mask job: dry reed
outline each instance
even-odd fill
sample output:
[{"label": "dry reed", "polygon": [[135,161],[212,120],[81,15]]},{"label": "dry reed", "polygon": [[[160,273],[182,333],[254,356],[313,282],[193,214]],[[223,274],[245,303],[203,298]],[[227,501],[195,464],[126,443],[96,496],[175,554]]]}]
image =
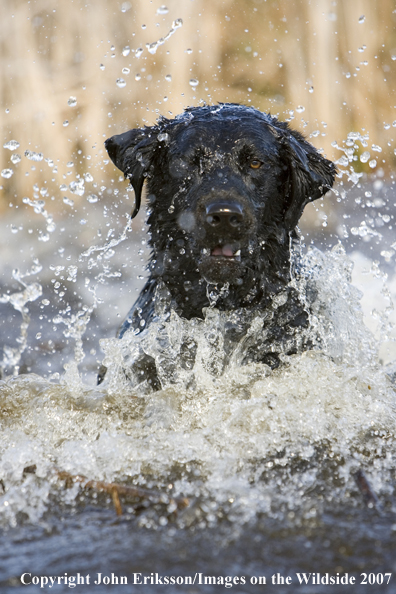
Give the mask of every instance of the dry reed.
[{"label": "dry reed", "polygon": [[[340,144],[351,129],[370,134],[369,151],[373,143],[383,148],[377,164],[387,170],[393,166],[395,106],[394,90],[396,63],[395,9],[393,0],[320,0],[308,2],[301,0],[168,0],[167,11],[158,3],[139,0],[120,2],[98,0],[94,2],[43,0],[0,0],[2,15],[0,22],[1,113],[2,144],[13,138],[19,142],[20,163],[11,163],[9,150],[1,149],[0,169],[11,168],[15,173],[8,179],[1,178],[3,204],[20,202],[23,196],[53,196],[57,202],[63,193],[70,197],[69,182],[88,172],[94,177],[96,189],[108,185],[115,172],[104,160],[103,140],[109,135],[143,123],[153,123],[159,113],[177,113],[185,106],[200,102],[234,101],[248,103],[281,116],[294,118],[294,124],[308,134],[314,133],[313,142],[334,159],[342,154],[331,145],[334,140]],[[174,21],[180,17],[184,23],[151,54],[146,45],[166,37]],[[27,150],[43,153],[44,161],[31,162],[23,154]],[[70,97],[76,97],[76,105],[67,104]],[[198,81],[196,88],[190,84],[191,78]]]}]

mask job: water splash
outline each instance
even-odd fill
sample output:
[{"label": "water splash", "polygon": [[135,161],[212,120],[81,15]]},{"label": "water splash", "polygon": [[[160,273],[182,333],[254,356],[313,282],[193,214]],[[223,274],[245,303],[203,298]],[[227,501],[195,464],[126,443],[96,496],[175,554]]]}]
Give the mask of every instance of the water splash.
[{"label": "water splash", "polygon": [[16,164],[20,162],[22,158],[20,154],[19,154],[16,153],[11,155],[10,159],[13,164]]},{"label": "water splash", "polygon": [[28,339],[28,330],[30,322],[30,317],[27,303],[34,301],[42,295],[42,288],[40,284],[36,282],[28,284],[23,280],[25,277],[38,274],[42,269],[42,267],[36,258],[33,267],[27,272],[23,274],[17,269],[13,270],[12,275],[13,279],[22,285],[23,290],[18,292],[2,295],[0,297],[0,303],[9,303],[17,311],[22,314],[22,322],[20,328],[20,335],[17,341],[19,346],[14,348],[7,346],[4,349],[4,353],[3,358],[0,364],[0,378],[5,370],[11,369],[14,376],[18,375],[19,371],[19,364],[23,353],[27,347]]},{"label": "water splash", "polygon": [[[316,494],[325,492],[328,501],[349,504],[355,493],[352,473],[361,468],[368,469],[377,494],[384,497],[392,491],[390,478],[396,449],[394,440],[395,392],[387,372],[378,359],[378,348],[389,336],[390,295],[386,310],[376,312],[378,327],[375,337],[365,328],[359,304],[360,292],[350,284],[351,266],[340,245],[326,255],[311,249],[300,262],[300,277],[292,279],[303,300],[314,284],[317,296],[310,312],[311,327],[319,338],[312,351],[283,358],[282,367],[272,372],[265,364],[246,362],[246,353],[262,334],[265,321],[259,313],[245,320],[216,311],[217,290],[209,286],[210,305],[203,320],[183,320],[173,313],[169,319],[166,310],[167,294],[158,294],[156,320],[140,334],[102,341],[108,371],[106,381],[99,389],[84,384],[79,367],[85,356],[82,342],[93,313],[101,302],[98,287],[121,274],[110,265],[117,246],[129,237],[130,220],[117,238],[110,231],[103,245],[91,245],[79,258],[95,275],[84,284],[92,298],[89,305],[62,308],[51,320],[74,345],[74,360],[70,361],[58,383],[32,375],[9,378],[0,383],[0,417],[3,438],[0,447],[0,477],[6,486],[0,496],[0,522],[13,525],[23,513],[32,522],[38,522],[53,501],[75,506],[78,501],[78,490],[61,491],[53,467],[97,479],[126,481],[160,489],[171,483],[176,494],[188,495],[195,502],[177,519],[181,526],[213,524],[225,517],[239,525],[264,513],[282,519],[292,511],[303,516],[321,512]],[[27,342],[29,319],[27,304],[42,295],[39,283],[22,283],[23,290],[0,298],[22,314],[21,338],[16,349],[5,350],[2,366],[17,374]],[[361,162],[380,149],[365,135],[351,133],[343,144],[340,168],[353,184],[361,179],[352,167],[362,148]],[[135,361],[148,355],[156,366],[160,389],[155,394],[134,370]],[[56,225],[35,188],[37,198],[23,200],[45,219],[48,240]],[[63,262],[62,270],[54,263],[52,270],[71,283],[82,277],[80,266]],[[95,181],[89,173],[60,188],[82,197],[86,184]],[[379,231],[365,221],[350,230],[353,236],[382,238]],[[243,339],[231,342],[227,333],[230,325],[245,324]],[[37,468],[35,476],[26,476],[22,470],[33,463]],[[87,195],[88,203],[100,200],[96,194]],[[29,153],[31,160],[40,160],[41,153]],[[161,522],[153,511],[152,526]],[[74,208],[73,200],[65,198],[64,202]],[[158,140],[167,143],[166,134]],[[21,283],[17,270],[14,279]]]},{"label": "water splash", "polygon": [[45,208],[45,200],[32,200],[28,197],[24,197],[22,201],[23,203],[33,207],[35,213],[43,216],[46,222],[46,228],[47,232],[46,234],[39,230],[39,240],[45,242],[49,241],[49,233],[53,233],[55,231],[56,227],[53,217]]},{"label": "water splash", "polygon": [[12,176],[14,172],[12,169],[6,168],[8,169],[3,169],[1,172],[1,176],[6,179],[10,179]]},{"label": "water splash", "polygon": [[3,148],[13,151],[17,149],[20,145],[20,144],[18,141],[14,140],[10,140],[3,145]]},{"label": "water splash", "polygon": [[[131,222],[130,219],[119,236],[111,239],[103,246],[98,246],[94,245],[80,255],[79,260],[81,262],[88,260],[88,269],[98,268],[99,272],[95,276],[92,282],[87,278],[85,285],[92,298],[90,305],[84,305],[77,312],[73,312],[69,305],[64,309],[59,311],[53,319],[54,324],[67,326],[63,332],[65,338],[71,338],[74,342],[74,361],[70,364],[72,368],[78,370],[78,365],[85,359],[85,353],[83,347],[83,338],[85,334],[93,313],[102,301],[98,294],[98,286],[120,275],[119,271],[114,271],[110,265],[110,261],[114,254],[114,248],[126,239],[131,229]],[[78,274],[78,266],[74,265],[69,265],[67,269],[67,280],[74,283]],[[94,203],[98,197],[91,198]],[[60,266],[62,271],[66,267]],[[96,258],[91,257],[96,253]],[[53,268],[56,275],[57,271]],[[82,382],[79,375],[79,381]]]},{"label": "water splash", "polygon": [[32,161],[38,162],[43,160],[43,154],[28,150],[26,150],[24,154],[26,158],[27,158]]},{"label": "water splash", "polygon": [[183,22],[181,18],[180,18],[173,21],[172,26],[170,30],[167,34],[167,35],[155,42],[145,44],[148,50],[150,54],[155,54],[159,46],[163,45],[164,43],[170,39],[170,38],[176,31],[179,28],[183,25]]},{"label": "water splash", "polygon": [[[356,490],[352,474],[360,468],[368,468],[377,494],[390,493],[390,475],[396,450],[394,437],[395,391],[377,357],[378,342],[364,326],[358,304],[360,294],[350,283],[351,265],[339,245],[330,254],[310,251],[302,258],[302,273],[291,281],[304,298],[308,291],[307,276],[318,292],[310,321],[321,340],[314,350],[284,358],[283,365],[274,371],[260,363],[242,364],[250,341],[255,342],[264,325],[259,313],[250,319],[246,335],[229,349],[227,334],[229,315],[208,307],[203,320],[183,320],[174,313],[165,318],[167,292],[158,295],[156,320],[140,334],[126,333],[122,339],[102,340],[108,371],[106,382],[100,389],[84,386],[77,365],[82,356],[80,339],[91,312],[87,310],[76,316],[64,311],[55,323],[65,323],[80,349],[57,385],[33,375],[9,379],[0,385],[0,416],[4,432],[0,448],[0,473],[7,488],[0,498],[0,520],[11,526],[22,511],[29,521],[38,522],[54,497],[68,506],[77,504],[79,489],[60,490],[53,466],[72,473],[109,481],[129,479],[134,484],[162,487],[172,482],[174,494],[188,495],[193,503],[177,517],[179,526],[212,525],[226,517],[239,526],[263,513],[281,520],[292,512],[307,518],[320,512],[317,493],[326,493],[326,501],[350,503]],[[157,393],[145,388],[130,370],[131,363],[144,352],[154,359],[162,388]],[[129,223],[121,235],[100,246],[93,246],[81,256],[94,266],[128,235]],[[24,476],[24,466],[36,464],[36,476]],[[161,516],[150,515],[151,527],[159,524]],[[72,268],[67,272],[73,279],[78,272]],[[232,323],[241,323],[238,315]]]},{"label": "water splash", "polygon": [[[217,370],[214,375],[229,373],[234,367],[243,365],[253,344],[260,344],[267,325],[265,314],[244,314],[242,310],[233,314],[220,312],[214,309],[221,294],[228,292],[228,286],[223,287],[220,292],[207,287],[211,308],[207,309],[203,321],[195,319],[189,321],[180,318],[172,311],[170,321],[160,313],[167,310],[166,303],[169,298],[166,291],[160,288],[156,297],[157,319],[145,330],[137,336],[131,331],[120,340],[101,341],[106,354],[109,347],[112,355],[104,360],[111,368],[108,381],[116,388],[125,378],[125,372],[134,387],[139,386],[140,375],[135,376],[131,369],[136,361],[147,355],[154,360],[159,378],[163,389],[173,384],[195,385],[198,376],[202,382],[202,370],[209,366],[202,361],[210,361],[209,367]],[[363,367],[377,362],[378,343],[363,323],[363,313],[356,308],[362,294],[350,282],[352,265],[346,258],[342,246],[337,246],[325,255],[318,250],[310,250],[299,264],[300,277],[293,280],[290,285],[297,290],[303,300],[314,291],[316,295],[314,303],[309,306],[312,337],[322,353],[333,360]],[[237,342],[227,335],[227,326],[231,329],[233,318],[238,323],[240,334],[245,326],[245,338]],[[121,358],[115,366],[112,357],[116,349]],[[279,306],[284,302],[279,295]]]},{"label": "water splash", "polygon": [[74,194],[79,196],[83,196],[85,192],[85,180],[82,178],[70,182],[69,186],[69,190]]}]

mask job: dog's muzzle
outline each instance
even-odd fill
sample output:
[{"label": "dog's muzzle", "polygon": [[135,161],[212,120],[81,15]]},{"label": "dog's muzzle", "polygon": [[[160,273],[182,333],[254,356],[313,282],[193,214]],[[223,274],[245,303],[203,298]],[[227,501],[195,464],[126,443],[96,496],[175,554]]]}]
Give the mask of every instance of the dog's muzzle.
[{"label": "dog's muzzle", "polygon": [[254,218],[249,208],[243,201],[233,197],[217,197],[208,200],[206,196],[201,202],[198,209],[199,237],[202,248],[201,254],[202,258],[199,267],[201,273],[207,281],[212,283],[225,282],[233,282],[243,274],[244,268],[241,258],[241,249],[246,243],[251,234]]}]

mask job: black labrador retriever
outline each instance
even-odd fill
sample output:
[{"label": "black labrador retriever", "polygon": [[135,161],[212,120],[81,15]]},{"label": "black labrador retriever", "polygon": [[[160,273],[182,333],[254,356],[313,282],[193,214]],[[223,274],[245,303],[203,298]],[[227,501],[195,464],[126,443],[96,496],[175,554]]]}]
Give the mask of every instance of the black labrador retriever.
[{"label": "black labrador retriever", "polygon": [[[108,139],[105,145],[111,159],[134,187],[136,202],[132,217],[139,212],[143,183],[147,185],[151,255],[148,281],[118,332],[119,339],[130,329],[136,334],[149,326],[155,316],[159,290],[167,294],[167,307],[186,319],[203,318],[203,309],[211,305],[210,295],[216,294],[215,305],[218,310],[236,314],[247,323],[229,323],[228,335],[230,344],[240,339],[246,332],[253,315],[261,312],[266,320],[261,336],[247,351],[244,362],[262,362],[273,368],[279,366],[281,353],[289,355],[312,347],[312,338],[305,331],[309,325],[309,304],[306,298],[302,300],[291,284],[291,249],[298,236],[295,228],[306,204],[323,196],[333,185],[336,169],[333,163],[322,156],[302,135],[274,117],[247,106],[226,103],[212,106],[191,107],[173,119],[160,118],[156,126],[132,130]],[[153,358],[146,356],[135,362],[133,372],[155,388],[160,388]],[[101,370],[98,382],[102,381],[105,371]]]}]

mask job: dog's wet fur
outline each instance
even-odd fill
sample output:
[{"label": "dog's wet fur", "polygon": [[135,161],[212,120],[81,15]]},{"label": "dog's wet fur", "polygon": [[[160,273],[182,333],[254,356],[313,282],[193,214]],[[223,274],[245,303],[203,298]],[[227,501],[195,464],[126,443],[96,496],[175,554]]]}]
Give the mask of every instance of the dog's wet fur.
[{"label": "dog's wet fur", "polygon": [[[251,108],[233,103],[189,108],[174,119],[160,118],[155,126],[132,130],[109,138],[105,145],[111,159],[130,181],[135,191],[135,207],[132,217],[139,212],[143,183],[147,182],[148,220],[152,253],[148,267],[149,279],[118,333],[120,338],[130,329],[137,333],[148,327],[156,314],[155,304],[159,290],[167,292],[169,308],[185,319],[204,318],[203,309],[211,305],[209,294],[217,294],[215,308],[251,320],[258,311],[268,315],[262,339],[251,347],[247,360],[263,362],[273,368],[279,365],[281,354],[292,354],[310,348],[312,342],[304,339],[301,331],[309,325],[309,304],[302,302],[297,293],[289,284],[291,279],[291,248],[298,238],[296,227],[306,204],[323,196],[333,185],[336,169],[333,163],[322,156],[302,135],[274,117]],[[160,387],[156,378],[154,361],[148,357],[143,361],[136,361],[136,372],[154,388]],[[238,324],[231,324],[230,341],[241,337]]]}]

